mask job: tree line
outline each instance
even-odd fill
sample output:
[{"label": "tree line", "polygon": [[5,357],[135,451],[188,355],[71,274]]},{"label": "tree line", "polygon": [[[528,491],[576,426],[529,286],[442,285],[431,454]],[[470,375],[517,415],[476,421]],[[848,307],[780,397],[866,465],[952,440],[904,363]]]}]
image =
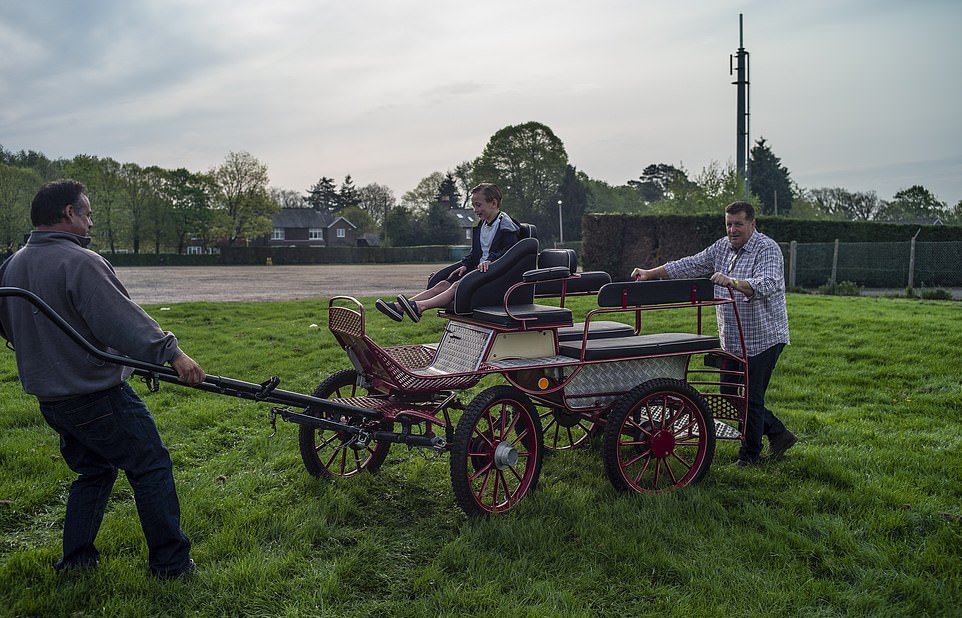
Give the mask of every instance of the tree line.
[{"label": "tree line", "polygon": [[582,215],[586,212],[622,212],[644,214],[695,214],[720,211],[727,203],[744,198],[752,202],[762,214],[807,219],[842,219],[862,221],[934,220],[962,224],[962,200],[951,208],[919,184],[897,192],[891,200],[880,200],[874,191],[854,192],[839,187],[808,189],[799,187],[763,137],[751,149],[747,184],[732,164],[711,163],[694,175],[681,166],[655,162],[645,167],[639,177],[617,187],[590,177],[571,164],[562,141],[545,124],[529,122],[502,128],[491,137],[478,157],[430,174],[397,200],[389,187],[375,183],[357,187],[349,173],[340,184],[326,175],[302,191],[268,186],[268,167],[248,152],[229,152],[221,164],[205,172],[147,166],[82,154],[69,159],[52,160],[36,151],[10,152],[0,146],[0,245],[8,252],[17,249],[30,229],[29,204],[38,187],[47,180],[69,176],[87,184],[94,207],[93,247],[104,252],[184,252],[188,242],[210,248],[221,242],[233,245],[271,232],[271,215],[281,208],[312,208],[341,214],[364,232],[376,233],[387,246],[464,243],[460,228],[455,226],[448,210],[465,206],[470,188],[481,181],[496,182],[505,194],[503,209],[517,219],[537,225],[542,240],[580,240]]}]

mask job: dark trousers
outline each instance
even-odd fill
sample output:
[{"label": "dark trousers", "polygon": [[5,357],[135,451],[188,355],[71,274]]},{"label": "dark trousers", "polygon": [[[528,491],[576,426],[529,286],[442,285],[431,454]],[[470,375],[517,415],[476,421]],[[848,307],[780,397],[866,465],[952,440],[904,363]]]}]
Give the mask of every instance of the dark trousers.
[{"label": "dark trousers", "polygon": [[64,525],[62,566],[91,564],[98,560],[99,554],[94,542],[103,518],[105,507],[119,469],[123,469],[133,490],[138,513],[149,550],[149,567],[155,572],[177,570],[186,566],[189,560],[190,542],[180,527],[180,507],[174,484],[171,458],[160,437],[155,422],[143,402],[126,382],[107,390],[53,402],[39,402],[45,421],[60,434],[61,452],[68,466],[79,475],[69,490]]},{"label": "dark trousers", "polygon": [[[769,436],[770,440],[786,431],[784,424],[765,405],[765,395],[778,359],[785,345],[781,342],[756,355],[748,357],[748,402],[747,425],[744,429],[744,439],[740,448],[738,458],[757,462],[761,452],[763,435]],[[722,373],[722,382],[741,383],[742,377],[735,374]],[[722,369],[735,369],[735,362],[725,359]],[[721,392],[731,394],[736,390],[730,387],[723,387]]]}]

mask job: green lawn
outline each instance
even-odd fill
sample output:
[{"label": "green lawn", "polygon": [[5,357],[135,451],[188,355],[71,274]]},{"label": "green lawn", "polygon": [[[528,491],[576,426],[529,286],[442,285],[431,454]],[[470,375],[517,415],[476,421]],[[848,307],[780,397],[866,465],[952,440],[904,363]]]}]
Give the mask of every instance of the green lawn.
[{"label": "green lawn", "polygon": [[[194,580],[161,583],[147,574],[145,545],[128,483],[118,480],[98,542],[104,558],[99,569],[57,576],[50,567],[58,557],[65,497],[72,475],[59,456],[56,434],[44,424],[34,401],[19,389],[12,351],[0,354],[0,615],[526,616],[959,616],[962,605],[962,304],[949,302],[789,295],[793,344],[783,353],[769,393],[769,404],[802,440],[783,461],[758,468],[731,468],[738,444],[720,440],[712,469],[702,484],[658,496],[621,495],[606,480],[599,454],[590,448],[546,457],[538,490],[505,516],[468,520],[454,504],[446,457],[434,460],[395,445],[380,473],[332,483],[308,476],[299,459],[295,426],[281,422],[274,438],[267,422],[268,406],[167,385],[144,396],[173,455],[185,526],[200,570]],[[185,349],[211,373],[257,382],[278,374],[285,389],[304,392],[349,363],[326,329],[326,303],[320,300],[274,303],[199,303],[147,308],[163,327],[176,331]],[[417,324],[395,325],[374,312],[368,299],[369,334],[383,346],[438,340],[444,322],[432,316]],[[671,325],[669,316],[659,316],[651,326]],[[583,298],[572,306],[581,314],[589,306]]]}]

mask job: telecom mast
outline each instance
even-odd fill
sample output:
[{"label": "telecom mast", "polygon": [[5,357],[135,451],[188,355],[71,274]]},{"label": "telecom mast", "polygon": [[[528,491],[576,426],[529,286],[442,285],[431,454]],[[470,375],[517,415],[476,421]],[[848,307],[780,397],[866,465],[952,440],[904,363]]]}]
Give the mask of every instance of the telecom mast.
[{"label": "telecom mast", "polygon": [[749,70],[748,66],[749,54],[744,48],[743,39],[743,15],[739,13],[739,47],[735,56],[730,56],[730,75],[737,74],[736,81],[731,82],[737,86],[736,156],[736,169],[745,181],[747,192],[748,176],[749,128]]}]

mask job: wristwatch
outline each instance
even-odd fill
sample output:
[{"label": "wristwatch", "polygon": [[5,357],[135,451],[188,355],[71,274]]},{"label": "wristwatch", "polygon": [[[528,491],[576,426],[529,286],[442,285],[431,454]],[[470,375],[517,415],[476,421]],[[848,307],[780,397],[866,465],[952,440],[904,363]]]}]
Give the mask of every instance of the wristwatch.
[{"label": "wristwatch", "polygon": [[739,280],[734,278],[731,278],[731,281],[732,287],[737,289],[737,288],[739,284]]}]

